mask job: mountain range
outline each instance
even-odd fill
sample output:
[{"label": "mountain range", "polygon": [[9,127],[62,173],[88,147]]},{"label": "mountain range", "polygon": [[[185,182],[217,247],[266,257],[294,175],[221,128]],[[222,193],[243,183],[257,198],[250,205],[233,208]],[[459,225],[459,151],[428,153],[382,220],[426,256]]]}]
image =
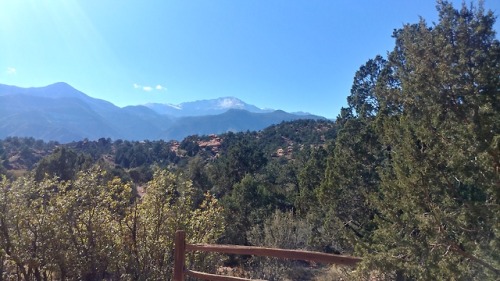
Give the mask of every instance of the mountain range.
[{"label": "mountain range", "polygon": [[217,99],[196,101],[192,102],[187,102],[177,105],[153,103],[144,104],[145,106],[152,109],[158,113],[178,117],[195,116],[214,115],[221,114],[231,109],[237,109],[257,113],[266,113],[274,111],[272,110],[264,110],[252,105],[247,104],[240,100],[234,97],[223,97]]},{"label": "mountain range", "polygon": [[0,138],[4,138],[9,136],[30,137],[47,141],[57,141],[63,143],[85,139],[92,139],[105,138],[131,140],[156,140],[160,139],[169,140],[181,140],[187,136],[196,134],[200,135],[215,134],[232,131],[260,130],[268,126],[285,121],[300,119],[324,119],[323,117],[300,113],[293,114],[278,110],[264,110],[233,97],[225,97],[217,99],[188,102],[177,105],[173,105],[153,103],[143,105],[119,107],[107,101],[90,97],[67,84],[60,82],[43,87],[25,88],[0,84]]}]

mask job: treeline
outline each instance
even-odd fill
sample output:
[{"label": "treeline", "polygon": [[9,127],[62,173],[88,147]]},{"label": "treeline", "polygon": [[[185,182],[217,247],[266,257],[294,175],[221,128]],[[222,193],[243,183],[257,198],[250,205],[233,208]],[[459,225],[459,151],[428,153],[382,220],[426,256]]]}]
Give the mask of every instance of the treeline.
[{"label": "treeline", "polygon": [[[497,280],[500,273],[500,205],[500,44],[495,37],[493,13],[472,5],[455,9],[447,1],[438,1],[438,23],[430,25],[423,20],[394,31],[395,47],[386,57],[378,56],[368,61],[356,72],[348,103],[335,122],[306,120],[282,123],[259,132],[229,133],[217,136],[191,136],[180,142],[135,142],[103,140],[47,145],[47,155],[23,174],[13,172],[19,151],[3,149],[4,178],[0,205],[7,210],[0,215],[0,252],[6,274],[41,280],[51,275],[69,280],[100,278],[119,280],[164,279],[170,276],[172,232],[177,226],[187,229],[192,240],[313,250],[362,256],[364,260],[355,271],[323,271],[293,262],[235,256],[221,257],[225,263],[249,268],[249,276],[274,280],[286,278],[301,280],[316,278],[423,280]],[[199,259],[195,266],[215,271],[210,259]],[[99,277],[87,275],[95,266],[84,261],[98,261],[100,257]],[[59,238],[64,247],[42,251],[40,245],[56,245]],[[141,259],[140,252],[163,255],[163,260],[150,257]],[[41,244],[42,236],[54,239]],[[83,263],[67,266],[75,259]]]}]

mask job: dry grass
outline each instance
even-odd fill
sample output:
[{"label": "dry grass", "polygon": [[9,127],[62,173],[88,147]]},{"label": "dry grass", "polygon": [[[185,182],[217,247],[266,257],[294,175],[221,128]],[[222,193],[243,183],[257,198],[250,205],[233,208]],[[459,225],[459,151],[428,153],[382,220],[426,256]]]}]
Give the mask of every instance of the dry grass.
[{"label": "dry grass", "polygon": [[26,170],[9,170],[6,172],[14,177],[12,178],[18,178],[23,176],[27,173],[29,172]]},{"label": "dry grass", "polygon": [[321,273],[315,276],[316,277],[311,280],[317,281],[321,281],[344,280],[352,280],[351,274],[350,273],[352,272],[350,268],[343,267],[341,266],[333,265],[323,269]]}]

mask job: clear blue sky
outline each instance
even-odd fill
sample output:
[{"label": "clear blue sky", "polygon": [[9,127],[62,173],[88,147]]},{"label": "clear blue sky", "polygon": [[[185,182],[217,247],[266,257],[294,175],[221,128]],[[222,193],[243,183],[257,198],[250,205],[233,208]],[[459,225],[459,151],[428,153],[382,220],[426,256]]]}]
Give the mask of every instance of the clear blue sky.
[{"label": "clear blue sky", "polygon": [[[416,23],[421,15],[430,23],[437,20],[436,3],[430,0],[357,0],[265,0],[260,1],[230,0],[181,0],[177,1],[161,0],[0,0],[0,83],[26,87],[43,86],[60,81],[65,82],[93,97],[105,99],[119,106],[134,105],[152,102],[177,104],[183,102],[227,96],[234,96],[262,108],[282,109],[286,111],[305,111],[331,118],[336,117],[341,106],[345,106],[355,71],[369,59],[378,54],[385,55],[394,45],[391,32],[405,23]],[[485,7],[500,14],[500,1],[486,0]],[[458,8],[462,1],[453,1]]]}]

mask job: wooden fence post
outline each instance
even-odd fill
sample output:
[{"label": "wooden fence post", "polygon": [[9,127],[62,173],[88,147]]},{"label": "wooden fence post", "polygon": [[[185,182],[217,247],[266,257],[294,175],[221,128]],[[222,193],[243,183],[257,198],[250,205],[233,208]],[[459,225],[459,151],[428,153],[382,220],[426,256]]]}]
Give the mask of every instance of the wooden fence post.
[{"label": "wooden fence post", "polygon": [[184,281],[185,259],[185,249],[186,245],[185,240],[186,235],[185,231],[181,230],[177,230],[176,233],[175,237],[175,241],[174,248],[175,246],[174,259],[174,265],[173,280],[176,281]]}]

